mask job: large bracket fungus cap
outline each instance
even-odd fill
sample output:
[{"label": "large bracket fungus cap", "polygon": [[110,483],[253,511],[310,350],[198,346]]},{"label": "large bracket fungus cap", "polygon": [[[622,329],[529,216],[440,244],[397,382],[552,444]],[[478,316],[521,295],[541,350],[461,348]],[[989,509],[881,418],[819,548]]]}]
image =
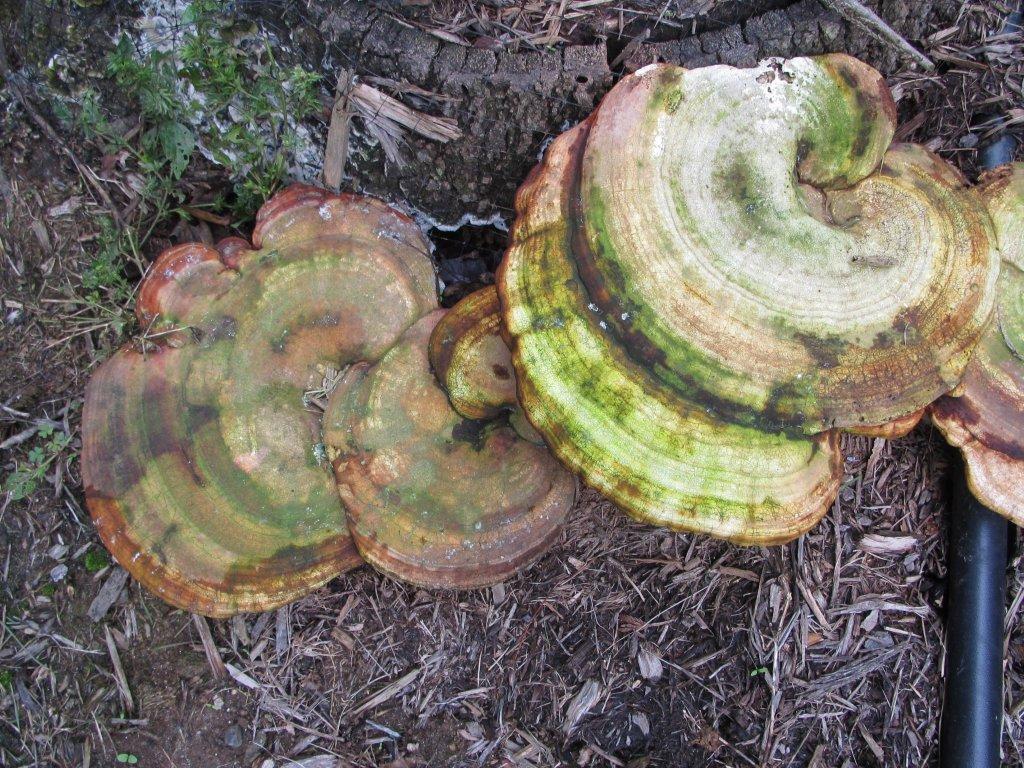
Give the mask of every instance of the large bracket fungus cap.
[{"label": "large bracket fungus cap", "polygon": [[943,397],[931,406],[931,418],[952,445],[959,447],[964,456],[969,488],[988,507],[1024,526],[1024,270],[1024,163],[1002,168],[985,177],[980,191],[990,210],[1003,258],[999,280],[996,311],[991,324],[975,353],[955,396]]},{"label": "large bracket fungus cap", "polygon": [[884,424],[910,415],[956,385],[987,322],[992,306],[997,269],[988,215],[958,172],[935,155],[915,145],[892,145],[896,110],[881,75],[856,59],[836,54],[768,63],[752,70],[717,66],[691,70],[655,64],[619,81],[591,117],[588,137],[573,150],[579,158],[571,180],[571,254],[593,315],[606,327],[605,336],[674,391],[727,420],[770,430],[813,433],[829,428]]},{"label": "large bracket fungus cap", "polygon": [[499,419],[488,422],[464,418],[455,411],[431,370],[427,350],[431,334],[443,313],[437,311],[416,323],[378,364],[352,367],[332,394],[324,420],[324,438],[333,453],[337,479],[353,537],[362,556],[378,570],[417,585],[441,588],[473,588],[500,582],[542,555],[556,539],[575,495],[575,479],[541,446],[523,439]]},{"label": "large bracket fungus cap", "polygon": [[551,449],[568,466],[638,519],[677,529],[703,532],[743,543],[764,544],[789,540],[815,525],[835,497],[843,471],[837,435],[833,430],[814,437],[792,436],[724,422],[664,384],[645,363],[634,359],[611,333],[580,278],[571,248],[570,207],[580,148],[586,140],[588,123],[557,137],[516,197],[517,217],[509,250],[497,277],[508,331],[513,341],[513,355],[522,406]]},{"label": "large bracket fungus cap", "polygon": [[83,474],[88,505],[105,545],[135,578],[173,605],[212,616],[273,608],[294,599],[361,562],[352,543],[330,469],[317,460],[320,420],[303,405],[304,390],[321,382],[325,368],[379,358],[422,316],[437,307],[427,244],[413,222],[378,201],[295,186],[275,196],[259,213],[253,249],[236,238],[223,242],[219,251],[196,244],[174,248],[159,257],[141,286],[137,311],[144,326],[155,331],[158,344],[129,344],[98,368],[87,388],[83,419]]}]

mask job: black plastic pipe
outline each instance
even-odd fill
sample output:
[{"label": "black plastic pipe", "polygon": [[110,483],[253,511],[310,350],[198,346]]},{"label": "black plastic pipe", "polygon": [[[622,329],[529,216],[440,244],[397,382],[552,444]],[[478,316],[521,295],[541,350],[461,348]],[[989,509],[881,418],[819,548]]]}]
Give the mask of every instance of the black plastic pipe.
[{"label": "black plastic pipe", "polygon": [[[946,679],[941,729],[940,764],[943,768],[998,768],[1000,761],[1003,703],[1003,629],[1005,609],[1009,522],[987,508],[970,493],[962,460],[959,456],[948,526],[949,543],[947,585]],[[987,169],[1012,161],[1015,142],[1011,136],[1005,134],[981,149],[981,165]],[[1003,30],[1009,32],[1020,28],[1020,11],[1010,15]]]},{"label": "black plastic pipe", "polygon": [[948,524],[949,542],[947,588],[946,679],[941,729],[940,764],[943,768],[997,768],[1000,764],[1000,746],[1003,705],[1003,633],[1008,543],[1008,521],[979,503],[967,488],[964,470],[961,465],[954,480],[954,490]]}]

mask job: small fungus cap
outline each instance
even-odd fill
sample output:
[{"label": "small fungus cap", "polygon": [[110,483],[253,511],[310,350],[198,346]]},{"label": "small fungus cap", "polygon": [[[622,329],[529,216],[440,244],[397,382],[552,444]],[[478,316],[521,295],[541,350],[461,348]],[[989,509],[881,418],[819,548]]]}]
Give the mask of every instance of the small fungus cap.
[{"label": "small fungus cap", "polygon": [[521,405],[546,443],[565,464],[638,519],[679,530],[699,531],[746,544],[770,544],[795,538],[817,522],[833,500],[843,472],[836,431],[815,436],[789,435],[721,421],[702,405],[689,400],[667,386],[646,364],[635,359],[610,331],[581,278],[572,248],[571,205],[581,146],[585,145],[589,121],[556,138],[518,193],[512,242],[497,277],[507,329],[511,339]]},{"label": "small fungus cap", "polygon": [[[590,120],[587,138],[577,146],[569,215],[572,260],[594,315],[610,340],[679,395],[729,421],[765,429],[809,434],[832,428],[882,424],[908,416],[956,385],[991,313],[997,269],[987,214],[956,169],[922,147],[892,143],[896,109],[879,73],[845,54],[770,62],[752,70],[718,66],[689,70],[658,64],[625,78],[606,96]],[[527,303],[512,311],[531,312]]]},{"label": "small fungus cap", "polygon": [[998,169],[984,179],[980,191],[990,209],[1003,259],[999,278],[996,311],[990,326],[978,347],[955,396],[943,397],[931,406],[931,418],[952,445],[959,447],[965,458],[969,488],[987,507],[1024,526],[1024,272],[1022,268],[1020,247],[1024,236],[1024,163]]},{"label": "small fungus cap", "polygon": [[430,338],[429,356],[432,369],[446,391],[455,410],[467,418],[480,419],[491,418],[515,406],[517,402],[516,387],[509,348],[502,337],[502,317],[497,289],[490,285],[463,298],[438,322]]},{"label": "small fungus cap", "polygon": [[444,313],[435,312],[419,320],[376,365],[353,366],[332,394],[324,420],[324,439],[332,449],[339,488],[355,543],[363,557],[377,569],[405,581],[432,588],[473,588],[500,582],[542,555],[556,539],[575,495],[575,479],[541,446],[523,439],[501,419],[487,421],[468,419],[455,411],[431,370],[428,358],[429,337]]},{"label": "small fungus cap", "polygon": [[429,349],[431,366],[456,411],[469,419],[488,419],[507,413],[510,425],[525,439],[542,445],[543,440],[532,426],[519,404],[515,376],[505,330],[497,287],[489,286],[466,296],[441,318],[431,335]]},{"label": "small fungus cap", "polygon": [[87,387],[83,417],[83,471],[87,503],[105,546],[135,578],[170,604],[211,616],[272,609],[301,595],[361,562],[352,542],[329,467],[317,457],[321,420],[303,405],[304,391],[322,380],[326,368],[379,358],[421,317],[437,307],[427,242],[412,222],[379,201],[296,186],[277,194],[258,214],[253,248],[235,237],[222,243],[219,250],[196,244],[174,247],[159,257],[140,287],[137,313],[157,343],[126,345],[98,368]]}]

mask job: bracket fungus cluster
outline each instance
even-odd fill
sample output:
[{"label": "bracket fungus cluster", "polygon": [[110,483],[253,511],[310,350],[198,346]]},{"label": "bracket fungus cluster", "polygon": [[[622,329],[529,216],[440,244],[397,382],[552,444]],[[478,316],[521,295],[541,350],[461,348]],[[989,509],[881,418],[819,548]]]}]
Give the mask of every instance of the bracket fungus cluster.
[{"label": "bracket fungus cluster", "polygon": [[[427,242],[413,221],[376,200],[294,186],[277,195],[259,212],[252,245],[233,237],[215,248],[190,243],[162,253],[140,286],[137,315],[149,338],[122,348],[98,368],[88,386],[83,416],[83,473],[88,505],[105,546],[141,583],[172,604],[212,616],[272,608],[290,601],[362,562],[359,552],[394,575],[432,586],[478,585],[500,580],[541,553],[556,535],[575,494],[574,480],[541,446],[521,438],[496,418],[469,421],[454,411],[426,365],[429,333],[441,316]],[[328,369],[348,369],[328,403],[326,431],[318,414],[304,404],[305,392],[321,383]],[[326,451],[337,469],[337,482],[321,457]]]},{"label": "bracket fungus cluster", "polygon": [[[880,74],[854,58],[832,55],[766,63],[754,69],[653,65],[621,80],[586,121],[556,138],[516,196],[517,219],[497,283],[441,311],[427,243],[412,221],[376,200],[295,185],[268,201],[258,216],[252,246],[234,237],[213,248],[192,244],[165,251],[141,285],[137,312],[149,339],[125,347],[99,367],[88,388],[83,419],[83,472],[89,506],[105,544],[135,577],[171,603],[210,615],[274,608],[363,561],[411,584],[467,589],[501,581],[543,553],[556,537],[576,494],[575,472],[639,520],[756,545],[790,540],[815,525],[835,498],[843,474],[840,432],[892,437],[909,432],[926,412],[965,454],[974,491],[995,510],[1024,522],[1024,168],[1004,169],[975,190],[953,167],[920,146],[893,143],[896,108]],[[304,393],[323,381],[327,369],[339,371],[322,415],[305,406]]]},{"label": "bracket fungus cluster", "polygon": [[1002,258],[994,316],[958,388],[932,405],[930,411],[932,421],[963,454],[970,489],[985,505],[1020,525],[1024,525],[1024,163],[998,169],[983,179],[979,190],[990,211]]},{"label": "bracket fungus cluster", "polygon": [[879,73],[846,55],[769,62],[754,70],[717,66],[693,70],[655,64],[621,80],[585,122],[556,139],[517,196],[517,222],[498,281],[523,408],[560,459],[635,517],[677,529],[699,531],[746,543],[778,542],[798,536],[820,518],[836,493],[842,472],[836,429],[894,436],[911,428],[927,405],[958,383],[990,316],[998,267],[986,208],[955,169],[920,146],[893,144],[896,108]]}]

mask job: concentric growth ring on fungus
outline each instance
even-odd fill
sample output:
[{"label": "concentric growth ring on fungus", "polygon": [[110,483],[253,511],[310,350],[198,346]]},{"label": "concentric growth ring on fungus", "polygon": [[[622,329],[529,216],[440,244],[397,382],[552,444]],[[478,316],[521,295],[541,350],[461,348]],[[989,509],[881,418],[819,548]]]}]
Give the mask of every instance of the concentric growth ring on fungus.
[{"label": "concentric growth ring on fungus", "polygon": [[684,400],[611,340],[582,283],[571,257],[567,221],[576,150],[586,138],[586,123],[558,137],[517,195],[517,216],[511,245],[498,277],[508,329],[514,341],[513,355],[522,406],[555,454],[590,483],[637,518],[671,528],[704,532],[746,544],[786,541],[806,531],[820,519],[838,489],[843,467],[835,431],[811,438],[766,433],[753,428],[721,422],[699,406]]},{"label": "concentric growth ring on fungus", "polygon": [[324,421],[324,439],[338,451],[334,466],[355,542],[364,558],[378,569],[409,582],[432,587],[473,588],[500,582],[542,555],[556,539],[575,496],[576,481],[542,446],[524,439],[501,419],[479,420],[465,418],[455,410],[431,370],[427,350],[431,334],[444,312],[436,312],[419,320],[377,364],[353,367],[333,393]]},{"label": "concentric growth ring on fungus", "polygon": [[489,286],[466,296],[441,318],[431,335],[429,349],[431,366],[456,411],[470,419],[491,418],[507,412],[510,425],[525,439],[541,444],[543,440],[532,427],[519,404],[511,354],[506,340],[499,296],[495,286]]},{"label": "concentric growth ring on fungus", "polygon": [[463,416],[476,419],[493,417],[517,404],[517,398],[510,351],[502,336],[502,321],[497,290],[492,286],[477,291],[463,298],[438,321],[430,340],[429,355],[432,368],[447,392],[454,408]]},{"label": "concentric growth ring on fungus", "polygon": [[175,247],[160,255],[140,287],[137,315],[158,343],[129,344],[100,366],[88,385],[83,416],[83,472],[88,505],[105,545],[135,578],[171,604],[211,616],[272,608],[289,601],[361,562],[351,541],[329,467],[320,467],[313,449],[319,441],[320,420],[303,405],[303,392],[323,378],[323,367],[381,357],[418,318],[436,308],[434,280],[423,235],[410,220],[377,201],[345,195],[332,197],[312,188],[293,187],[275,197],[259,214],[252,248],[238,238],[224,241],[219,250],[196,244]]},{"label": "concentric growth ring on fungus", "polygon": [[883,424],[916,412],[957,383],[991,311],[995,270],[987,214],[954,168],[918,145],[891,145],[896,112],[882,77],[867,65],[841,54],[742,69],[720,66],[691,70],[658,65],[624,79],[601,103],[577,160],[571,216],[573,260],[593,306],[612,339],[671,388],[725,419],[767,429],[811,433],[830,428]]},{"label": "concentric growth ring on fungus", "polygon": [[[99,367],[88,386],[83,417],[83,471],[88,505],[104,544],[135,578],[169,603],[211,616],[270,609],[296,598],[361,562],[348,527],[363,531],[365,500],[342,486],[341,496],[357,503],[354,522],[346,519],[337,483],[318,448],[321,444],[322,420],[303,402],[307,391],[320,385],[328,369],[348,369],[331,403],[341,399],[349,381],[366,369],[383,381],[396,361],[422,360],[424,365],[400,368],[412,388],[429,395],[436,408],[412,439],[396,426],[389,455],[410,450],[397,464],[411,468],[414,482],[425,481],[420,463],[428,453],[436,469],[454,473],[418,498],[427,520],[448,502],[458,505],[459,520],[481,536],[451,575],[450,557],[436,564],[440,586],[482,583],[508,575],[541,554],[555,537],[573,499],[575,481],[539,446],[502,429],[456,417],[425,363],[429,330],[438,319],[435,278],[424,236],[410,219],[376,200],[297,185],[275,196],[259,212],[252,245],[234,237],[214,248],[192,243],[162,253],[140,286],[137,313],[151,340],[127,345]],[[409,484],[397,473],[394,486],[373,473],[382,499],[403,498]],[[393,410],[354,414],[353,435],[368,433],[359,418],[394,420],[403,414]],[[415,580],[426,584],[436,549],[423,547]],[[443,489],[469,485],[481,490],[471,506],[463,496],[450,499]],[[390,506],[374,506],[379,531],[395,530]],[[527,474],[517,491],[504,489],[497,479],[518,483]],[[340,468],[346,461],[333,447],[326,449]]]},{"label": "concentric growth ring on fungus", "polygon": [[911,428],[927,403],[956,385],[991,313],[997,269],[987,212],[954,168],[920,147],[890,144],[896,126],[893,102],[878,72],[848,56],[834,55],[766,64],[750,70],[719,66],[690,71],[656,64],[621,80],[586,122],[556,140],[517,197],[518,220],[498,282],[523,406],[534,425],[561,459],[639,519],[751,543],[786,540],[810,528],[833,498],[842,469],[831,428],[847,427],[890,436]]}]

